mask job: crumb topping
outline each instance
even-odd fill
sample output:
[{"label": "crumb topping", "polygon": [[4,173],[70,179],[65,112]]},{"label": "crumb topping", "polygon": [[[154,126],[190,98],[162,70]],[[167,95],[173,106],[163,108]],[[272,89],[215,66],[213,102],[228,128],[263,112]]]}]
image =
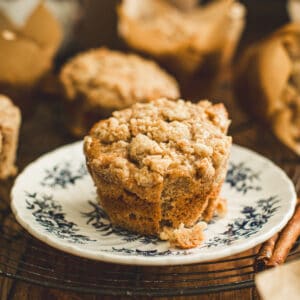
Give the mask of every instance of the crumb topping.
[{"label": "crumb topping", "polygon": [[179,228],[175,229],[166,227],[165,226],[163,230],[160,234],[160,239],[164,240],[168,240],[172,246],[179,247],[177,248],[187,249],[199,246],[202,242],[204,239],[204,235],[203,230],[206,229],[207,225],[205,222],[200,222],[190,228],[185,228],[183,223],[180,224]]},{"label": "crumb topping", "polygon": [[227,199],[219,197],[218,202],[216,208],[216,212],[219,217],[224,217],[227,213],[228,206],[227,203]]},{"label": "crumb topping", "polygon": [[226,135],[229,124],[226,108],[221,104],[213,105],[208,101],[200,101],[197,105],[182,100],[172,101],[163,98],[147,103],[137,103],[129,109],[115,112],[111,118],[98,122],[92,129],[89,136],[85,138],[85,151],[87,155],[88,163],[92,163],[100,173],[108,169],[115,183],[120,183],[129,188],[133,184],[143,187],[150,187],[162,183],[165,176],[180,172],[200,179],[213,178],[216,169],[220,167],[231,143],[231,137]]},{"label": "crumb topping", "polygon": [[104,48],[98,48],[78,55],[66,64],[61,73],[60,78],[62,82],[68,99],[72,100],[83,95],[90,104],[99,105],[105,107],[118,109],[126,107],[136,102],[146,102],[155,98],[164,97],[175,99],[179,97],[178,85],[174,79],[159,67],[156,63],[133,54],[126,54],[116,51],[109,50]]}]

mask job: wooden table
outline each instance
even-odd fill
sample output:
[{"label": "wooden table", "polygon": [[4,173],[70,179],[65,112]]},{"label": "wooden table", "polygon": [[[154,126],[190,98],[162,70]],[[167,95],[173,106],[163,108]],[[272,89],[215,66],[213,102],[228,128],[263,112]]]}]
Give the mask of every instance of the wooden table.
[{"label": "wooden table", "polygon": [[[241,111],[235,102],[230,87],[230,81],[211,92],[212,99],[220,99],[224,101],[229,110],[232,120],[231,132],[235,143],[252,149],[269,158],[283,168],[294,182],[298,193],[300,192],[300,159],[278,141],[265,126],[260,125]],[[59,146],[74,141],[63,127],[63,110],[58,98],[51,96],[39,96],[30,114],[25,116],[21,131],[18,161],[18,166],[22,169],[30,162],[42,154]],[[268,33],[286,21],[286,15],[283,9],[282,1],[270,1],[252,0],[249,9],[249,23],[242,44],[242,48],[252,41]],[[112,297],[97,297],[93,295],[81,294],[43,287],[7,278],[0,277],[0,299],[29,299],[33,300],[40,299],[112,299]],[[21,230],[11,217],[9,207],[9,191],[13,180],[9,180],[0,184],[0,223],[12,228],[17,232]],[[252,288],[218,294],[202,295],[201,299],[258,299],[256,290]],[[23,245],[11,252],[6,249],[1,251],[6,251],[16,259],[26,259],[27,241]],[[196,84],[184,95],[196,99],[201,93],[200,87]],[[30,258],[27,263],[34,263],[34,258]],[[198,295],[188,299],[200,299]],[[46,246],[39,244],[41,248]]]}]

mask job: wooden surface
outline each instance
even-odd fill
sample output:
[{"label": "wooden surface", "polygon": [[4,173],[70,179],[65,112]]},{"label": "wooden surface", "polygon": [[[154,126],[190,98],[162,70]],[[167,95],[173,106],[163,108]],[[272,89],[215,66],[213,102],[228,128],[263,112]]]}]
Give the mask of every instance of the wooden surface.
[{"label": "wooden surface", "polygon": [[[30,112],[26,115],[22,126],[18,159],[18,165],[21,170],[30,162],[42,154],[74,140],[63,127],[63,109],[59,98],[53,95],[35,97],[35,104],[30,106]],[[215,101],[222,100],[228,108],[232,119],[231,133],[235,143],[250,148],[271,159],[285,170],[295,184],[299,194],[300,188],[300,158],[296,156],[289,150],[278,142],[265,126],[258,124],[240,110],[231,93],[230,81],[226,81],[209,95]],[[103,297],[92,295],[76,293],[42,287],[7,278],[0,277],[0,300],[8,299],[15,300],[23,299],[27,300],[46,299],[112,299],[112,297]],[[245,47],[248,43],[268,33],[286,21],[286,15],[283,11],[282,1],[253,1],[250,10],[249,25],[245,33],[241,48]],[[10,180],[0,183],[0,223],[14,229],[17,235],[20,228],[11,217],[9,207],[9,190],[14,180]],[[18,248],[10,249],[8,243],[5,248],[0,246],[0,262],[3,262],[4,255],[11,257],[17,262],[22,259],[28,263],[37,263],[37,259],[29,253],[28,240],[20,238]],[[255,289],[240,290],[202,296],[186,297],[185,299],[259,299]],[[186,88],[183,96],[196,99],[203,93],[199,81],[195,81]],[[71,272],[71,267],[66,265],[60,272]],[[44,258],[49,260],[49,264],[55,264],[54,257]],[[41,249],[48,247],[36,242]],[[90,40],[87,45],[94,44]],[[228,72],[224,76],[228,79]],[[184,299],[181,297],[176,299]]]}]

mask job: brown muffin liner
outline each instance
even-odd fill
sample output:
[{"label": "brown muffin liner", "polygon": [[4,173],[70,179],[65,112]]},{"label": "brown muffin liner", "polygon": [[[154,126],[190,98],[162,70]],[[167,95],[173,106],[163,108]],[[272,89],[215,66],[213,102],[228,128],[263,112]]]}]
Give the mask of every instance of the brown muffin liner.
[{"label": "brown muffin liner", "polygon": [[61,29],[59,23],[46,8],[41,2],[36,8],[25,24],[21,28],[16,26],[0,11],[0,52],[1,56],[0,73],[0,92],[5,93],[12,97],[13,101],[22,107],[26,107],[30,106],[31,95],[36,90],[41,79],[52,67],[53,58],[60,43],[62,35]]},{"label": "brown muffin liner", "polygon": [[[285,44],[288,42],[299,43],[300,50],[300,23],[295,23],[286,25],[267,38],[247,49],[241,58],[235,73],[235,90],[238,100],[248,112],[259,118],[263,122],[269,125],[277,138],[296,153],[300,156],[300,130],[297,122],[297,118],[293,117],[296,108],[286,102],[286,89],[293,70],[293,62],[287,51]],[[300,110],[300,103],[296,104]]]},{"label": "brown muffin liner", "polygon": [[[215,73],[223,66],[230,62],[244,26],[244,21],[245,9],[241,4],[230,0],[226,0],[216,1],[209,5],[204,6],[203,8],[195,7],[186,11],[176,8],[176,6],[161,0],[153,0],[141,1],[123,0],[118,8],[119,24],[119,33],[129,46],[137,50],[153,56],[173,71],[178,74],[190,75],[198,72],[204,67],[208,73]],[[185,37],[179,40],[173,38],[166,39],[164,35],[155,28],[143,24],[143,17],[149,11],[155,11],[156,14],[162,14],[171,13],[178,14],[178,18],[182,18],[182,27],[186,29]],[[209,58],[213,56],[212,63],[205,63]]]}]

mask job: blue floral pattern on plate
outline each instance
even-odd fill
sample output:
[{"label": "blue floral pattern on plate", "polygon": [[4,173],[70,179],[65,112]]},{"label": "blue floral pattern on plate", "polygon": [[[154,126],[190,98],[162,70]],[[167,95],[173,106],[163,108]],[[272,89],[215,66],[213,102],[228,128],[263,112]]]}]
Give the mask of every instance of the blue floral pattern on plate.
[{"label": "blue floral pattern on plate", "polygon": [[91,239],[87,236],[77,233],[79,230],[78,225],[74,223],[67,220],[66,219],[61,205],[55,202],[52,195],[41,194],[33,193],[26,193],[26,199],[27,209],[32,211],[32,215],[34,216],[36,221],[48,232],[55,235],[58,239],[64,239],[72,243],[84,244],[89,241],[96,241]]},{"label": "blue floral pattern on plate", "polygon": [[76,169],[73,168],[72,161],[63,161],[57,164],[50,168],[45,169],[45,174],[43,178],[40,183],[42,186],[54,188],[57,187],[65,189],[71,185],[75,185],[77,181],[81,179],[88,174],[86,166],[83,161]]},{"label": "blue floral pattern on plate", "polygon": [[260,191],[262,188],[260,184],[260,180],[259,176],[261,171],[255,172],[251,167],[247,166],[246,162],[241,162],[235,163],[231,161],[228,168],[226,179],[226,183],[227,183],[233,188],[237,191],[242,193],[245,194],[249,191],[252,190],[256,191]]},{"label": "blue floral pattern on plate", "polygon": [[215,218],[209,225],[205,233],[206,239],[200,247],[186,251],[172,248],[168,242],[161,241],[156,238],[133,233],[112,225],[108,217],[98,202],[95,187],[85,167],[85,161],[82,151],[82,143],[76,143],[61,148],[44,156],[27,167],[17,179],[12,192],[12,208],[19,222],[31,233],[38,238],[55,247],[68,252],[89,258],[111,262],[151,265],[181,264],[211,260],[237,253],[248,249],[267,239],[284,226],[293,212],[296,196],[291,182],[282,171],[268,160],[248,150],[237,146],[233,146],[227,177],[222,190],[222,196],[228,199],[228,214],[223,218]]},{"label": "blue floral pattern on plate", "polygon": [[84,211],[82,214],[83,217],[87,219],[86,223],[91,225],[104,236],[108,236],[112,234],[115,234],[119,236],[119,238],[127,242],[133,242],[138,241],[145,245],[150,244],[157,244],[158,238],[154,236],[147,236],[139,234],[136,234],[125,229],[119,227],[113,226],[108,217],[100,205],[91,201],[89,201],[90,206],[92,207],[92,211],[85,213]]},{"label": "blue floral pattern on plate", "polygon": [[237,218],[232,222],[228,223],[225,231],[216,236],[204,243],[204,247],[216,247],[221,245],[225,245],[227,246],[231,244],[235,241],[242,238],[248,238],[257,233],[268,221],[276,212],[280,207],[276,206],[281,202],[276,196],[272,196],[266,199],[261,199],[257,201],[255,206],[243,206],[240,212],[242,215],[242,217]]}]

